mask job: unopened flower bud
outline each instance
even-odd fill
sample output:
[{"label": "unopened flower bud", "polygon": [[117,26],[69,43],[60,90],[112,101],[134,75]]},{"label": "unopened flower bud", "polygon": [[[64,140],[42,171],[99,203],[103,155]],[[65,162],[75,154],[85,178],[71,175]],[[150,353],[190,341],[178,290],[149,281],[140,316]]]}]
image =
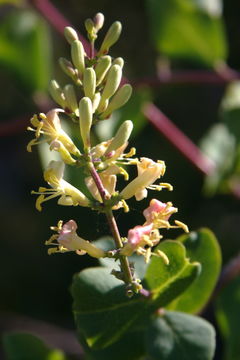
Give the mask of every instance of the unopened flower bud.
[{"label": "unopened flower bud", "polygon": [[114,58],[113,65],[119,65],[122,69],[124,65],[124,61],[122,57],[119,57],[115,59]]},{"label": "unopened flower bud", "polygon": [[110,153],[112,151],[116,150],[126,143],[128,140],[131,134],[133,128],[133,124],[131,120],[125,120],[119,128],[116,134],[106,151],[106,154]]},{"label": "unopened flower bud", "polygon": [[93,99],[95,93],[96,85],[96,76],[95,72],[93,68],[87,68],[84,70],[83,77],[83,87],[85,95],[85,96],[91,98],[89,99]]},{"label": "unopened flower bud", "polygon": [[110,102],[106,110],[101,114],[100,118],[103,119],[107,118],[113,111],[123,106],[129,99],[132,93],[132,88],[130,84],[125,84],[118,90]]},{"label": "unopened flower bud", "polygon": [[82,75],[85,68],[85,59],[84,61],[85,52],[82,44],[80,40],[76,40],[71,43],[71,54],[72,60],[74,65],[78,71],[80,76]]},{"label": "unopened flower bud", "polygon": [[92,102],[92,110],[94,114],[99,105],[101,97],[101,95],[98,91],[96,94],[95,92]]},{"label": "unopened flower bud", "polygon": [[80,101],[79,106],[80,130],[80,131],[84,146],[84,148],[88,149],[90,145],[90,131],[92,123],[92,104],[91,100],[87,97],[83,97]]},{"label": "unopened flower bud", "polygon": [[68,26],[66,27],[65,27],[64,31],[64,35],[66,39],[69,42],[70,46],[72,42],[76,40],[78,40],[78,36],[77,33],[72,27]]},{"label": "unopened flower bud", "polygon": [[104,21],[104,15],[101,13],[97,13],[94,18],[94,20],[95,28],[97,32],[103,27]]},{"label": "unopened flower bud", "polygon": [[63,92],[61,88],[55,79],[50,81],[49,90],[50,94],[55,102],[59,104],[62,108],[65,108],[65,98]]},{"label": "unopened flower bud", "polygon": [[76,75],[74,68],[72,63],[66,59],[61,57],[59,60],[59,63],[62,69],[66,74],[72,78],[74,78]]},{"label": "unopened flower bud", "polygon": [[64,93],[66,101],[66,104],[68,108],[70,111],[75,113],[78,109],[78,106],[76,94],[74,88],[74,86],[70,84],[67,84],[64,88]]},{"label": "unopened flower bud", "polygon": [[95,25],[92,19],[88,18],[87,20],[86,18],[84,25],[85,23],[85,27],[89,35],[92,36],[95,32]]},{"label": "unopened flower bud", "polygon": [[121,23],[118,21],[117,21],[113,23],[109,29],[104,39],[100,49],[98,55],[106,54],[111,46],[116,43],[116,42],[119,38],[121,33],[122,27]]},{"label": "unopened flower bud", "polygon": [[101,100],[98,109],[99,112],[105,111],[103,109],[103,105],[105,105],[107,100],[115,93],[118,88],[121,81],[122,74],[122,70],[120,66],[118,65],[113,65],[110,69],[107,76],[107,80],[102,93]]},{"label": "unopened flower bud", "polygon": [[97,85],[101,84],[101,83],[105,77],[111,65],[111,57],[107,55],[105,56],[103,56],[99,59],[95,68],[96,77],[97,79]]}]

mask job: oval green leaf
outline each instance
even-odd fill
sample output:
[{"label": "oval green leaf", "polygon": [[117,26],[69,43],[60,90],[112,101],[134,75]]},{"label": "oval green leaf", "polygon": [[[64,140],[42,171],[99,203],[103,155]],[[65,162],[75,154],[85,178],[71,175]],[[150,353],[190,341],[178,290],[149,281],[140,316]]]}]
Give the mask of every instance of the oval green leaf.
[{"label": "oval green leaf", "polygon": [[154,319],[148,329],[146,335],[146,348],[151,360],[198,360],[209,360],[213,359],[215,347],[215,331],[211,324],[199,317],[178,312],[166,311],[163,316]]},{"label": "oval green leaf", "polygon": [[164,307],[188,288],[191,284],[199,275],[202,266],[198,262],[191,263],[186,256],[186,250],[182,243],[175,241],[168,240],[163,242],[157,247],[155,251],[160,250],[166,254],[169,260],[169,264],[167,266],[161,257],[152,256],[151,261],[147,269],[144,281],[144,283],[148,289],[152,292],[153,296],[152,296],[155,306],[160,307]]},{"label": "oval green leaf", "polygon": [[81,272],[74,277],[72,288],[72,295],[74,300],[73,307],[73,311],[78,331],[83,335],[89,347],[95,349],[101,349],[109,346],[123,336],[125,332],[129,330],[133,324],[137,322],[139,318],[143,319],[150,310],[147,306],[147,300],[137,295],[131,299],[126,296],[125,285],[110,274],[109,268],[99,267],[87,269]]},{"label": "oval green leaf", "polygon": [[221,251],[217,240],[213,233],[208,229],[200,229],[202,230],[181,236],[177,239],[186,247],[186,255],[193,261],[201,262],[202,270],[199,276],[188,288],[181,296],[170,304],[169,309],[191,313],[197,313],[202,309],[207,302],[216,284],[221,268]]}]

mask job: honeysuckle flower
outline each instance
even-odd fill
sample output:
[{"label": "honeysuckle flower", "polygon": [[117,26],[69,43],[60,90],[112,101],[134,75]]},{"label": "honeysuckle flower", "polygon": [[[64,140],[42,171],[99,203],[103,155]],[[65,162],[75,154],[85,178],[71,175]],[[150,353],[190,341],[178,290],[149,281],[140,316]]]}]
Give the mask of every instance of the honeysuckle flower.
[{"label": "honeysuckle flower", "polygon": [[63,225],[63,221],[59,221],[59,222],[57,227],[50,228],[58,233],[58,234],[52,236],[45,244],[48,245],[56,245],[58,247],[50,248],[48,252],[50,254],[58,252],[62,252],[75,251],[79,255],[83,255],[87,253],[91,256],[96,258],[100,258],[105,256],[105,252],[101,249],[98,248],[94,245],[88,241],[78,236],[76,232],[77,228],[77,224],[74,220],[70,220]]},{"label": "honeysuckle flower", "polygon": [[53,140],[50,145],[50,150],[54,150],[59,152],[64,163],[73,165],[74,164],[76,163],[76,160],[71,156],[69,152],[63,144],[63,143],[58,140]]},{"label": "honeysuckle flower", "polygon": [[[42,113],[39,116],[35,115],[32,117],[31,122],[34,128],[28,127],[28,130],[35,131],[35,139],[31,140],[28,145],[27,148],[28,151],[31,152],[31,147],[44,142],[48,142],[51,147],[51,142],[56,140],[60,142],[66,149],[70,153],[76,156],[80,156],[80,152],[71,139],[62,128],[58,114],[60,112],[65,112],[61,109],[54,109],[49,111],[46,115]],[[39,138],[43,134],[46,138],[40,141]]]},{"label": "honeysuckle flower", "polygon": [[181,228],[186,232],[188,232],[188,228],[187,225],[177,220],[175,220],[175,225],[171,225],[168,220],[169,220],[170,216],[178,211],[178,210],[175,206],[174,208],[171,202],[164,203],[156,199],[152,199],[150,202],[149,207],[144,210],[143,214],[146,220],[145,225],[148,224],[152,224],[152,225],[154,229],[167,228],[167,229],[172,228],[180,227]]},{"label": "honeysuckle flower", "polygon": [[43,187],[40,187],[38,192],[32,191],[33,194],[37,194],[39,195],[36,201],[36,207],[40,212],[42,209],[41,204],[46,201],[59,196],[58,204],[63,205],[74,205],[74,206],[78,205],[86,207],[90,205],[89,199],[79,190],[63,179],[64,168],[65,164],[61,161],[56,161],[52,160],[49,164],[47,168],[44,172],[44,178],[47,183],[53,188],[51,189]]},{"label": "honeysuckle flower", "polygon": [[124,245],[120,252],[121,255],[130,256],[135,252],[139,255],[143,255],[147,264],[152,254],[153,255],[158,256],[163,258],[163,261],[168,265],[169,261],[166,254],[159,250],[153,254],[152,247],[156,246],[159,242],[162,237],[157,229],[153,229],[153,224],[148,224],[142,226],[138,225],[128,231],[127,241]]},{"label": "honeysuckle flower", "polygon": [[141,200],[147,196],[147,189],[158,189],[159,185],[153,185],[154,182],[164,174],[165,170],[165,164],[163,161],[155,162],[148,158],[143,157],[137,164],[138,176],[133,180],[122,190],[120,194],[124,199],[128,199],[135,195],[136,200]]},{"label": "honeysuckle flower", "polygon": [[152,199],[150,202],[149,207],[144,210],[143,213],[144,216],[147,224],[152,223],[155,225],[153,226],[160,229],[161,225],[165,225],[168,220],[172,214],[177,212],[178,210],[177,208],[173,207],[171,202],[165,203],[162,202],[156,199]]}]

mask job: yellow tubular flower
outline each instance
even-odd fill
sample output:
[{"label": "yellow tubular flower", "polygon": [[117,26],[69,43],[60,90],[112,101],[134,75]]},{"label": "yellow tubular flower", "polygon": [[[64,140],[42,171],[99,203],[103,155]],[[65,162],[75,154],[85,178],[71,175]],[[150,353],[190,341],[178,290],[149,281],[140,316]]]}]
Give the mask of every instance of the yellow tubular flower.
[{"label": "yellow tubular flower", "polygon": [[40,212],[42,209],[41,204],[46,201],[59,196],[58,204],[63,205],[68,205],[66,206],[72,205],[76,206],[78,205],[86,207],[90,205],[89,200],[83,193],[63,179],[64,165],[63,161],[56,161],[52,160],[49,164],[47,168],[44,173],[44,178],[47,183],[52,187],[52,189],[44,188],[45,187],[40,187],[38,192],[33,191],[32,194],[38,194],[39,196],[36,201],[36,207]]},{"label": "yellow tubular flower", "polygon": [[124,199],[128,199],[135,195],[136,200],[141,200],[147,196],[147,188],[153,184],[158,178],[164,174],[165,170],[165,166],[164,162],[154,162],[153,160],[146,158],[141,158],[137,165],[138,172],[138,176],[133,180],[122,190],[120,194]]},{"label": "yellow tubular flower", "polygon": [[[62,252],[75,251],[78,255],[82,255],[87,253],[91,256],[96,258],[100,258],[105,256],[105,252],[89,242],[78,236],[76,232],[77,228],[77,224],[74,220],[70,220],[63,225],[62,221],[59,222],[57,227],[53,227],[50,229],[57,231],[58,235],[54,235],[44,244],[48,245],[52,245],[56,244],[58,246],[55,248],[50,248],[48,253],[50,254],[58,252]],[[55,240],[58,243],[54,243]]]},{"label": "yellow tubular flower", "polygon": [[[30,141],[27,147],[27,151],[31,152],[31,147],[40,143],[47,142],[51,144],[51,142],[57,140],[62,143],[65,148],[72,154],[76,156],[80,156],[80,152],[71,139],[62,128],[58,114],[60,112],[64,111],[61,109],[54,109],[50,111],[45,115],[41,113],[39,117],[35,114],[31,120],[31,123],[35,129],[29,127],[28,130],[34,131],[36,138]],[[45,135],[46,139],[39,141],[41,134]]]}]

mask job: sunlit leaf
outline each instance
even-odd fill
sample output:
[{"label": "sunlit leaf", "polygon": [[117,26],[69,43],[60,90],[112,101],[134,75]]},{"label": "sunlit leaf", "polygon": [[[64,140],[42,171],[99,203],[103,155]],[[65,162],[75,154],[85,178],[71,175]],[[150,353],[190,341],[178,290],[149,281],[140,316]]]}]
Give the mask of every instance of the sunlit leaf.
[{"label": "sunlit leaf", "polygon": [[218,279],[221,268],[221,251],[217,239],[211,231],[207,229],[201,229],[199,231],[180,236],[177,240],[183,243],[186,249],[187,257],[193,261],[197,261],[201,263],[201,272],[199,276],[180,297],[173,301],[169,308],[173,310],[186,312],[189,313],[197,313],[204,307],[212,293]]},{"label": "sunlit leaf", "polygon": [[29,91],[46,90],[50,79],[51,65],[50,59],[51,55],[50,46],[50,39],[47,25],[46,25],[45,21],[32,11],[20,9],[22,10],[13,10],[5,18],[1,19],[0,28],[0,63],[2,68],[5,67],[17,79]]},{"label": "sunlit leaf", "polygon": [[230,133],[228,129],[224,124],[219,123],[214,125],[204,137],[201,141],[200,146],[202,150],[209,158],[213,160],[215,167],[214,171],[207,175],[205,182],[205,192],[210,195],[214,194],[218,189],[224,180],[226,176],[231,170],[233,166],[235,159],[235,147],[236,141],[234,136]]},{"label": "sunlit leaf", "polygon": [[199,276],[201,268],[200,264],[196,262],[190,263],[189,259],[186,256],[186,249],[180,242],[168,240],[161,243],[156,249],[156,252],[158,249],[166,254],[169,260],[169,264],[167,265],[162,258],[156,256],[152,257],[146,272],[145,279],[146,286],[153,294],[153,299],[157,307],[164,307],[188,288],[193,281]]},{"label": "sunlit leaf", "polygon": [[226,46],[225,35],[222,21],[220,17],[221,9],[215,6],[215,13],[205,6],[202,1],[186,0],[145,0],[149,14],[149,22],[152,40],[156,49],[163,55],[176,60],[186,60],[209,67],[213,67],[220,60],[225,60],[227,51]]}]

